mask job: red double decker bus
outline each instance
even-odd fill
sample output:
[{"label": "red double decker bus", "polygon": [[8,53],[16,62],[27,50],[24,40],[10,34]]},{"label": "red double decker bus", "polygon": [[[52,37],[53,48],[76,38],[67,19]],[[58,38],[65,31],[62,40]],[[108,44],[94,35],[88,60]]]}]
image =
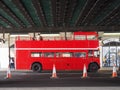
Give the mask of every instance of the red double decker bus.
[{"label": "red double decker bus", "polygon": [[68,40],[43,40],[45,39],[39,40],[23,40],[17,39],[15,43],[16,53],[15,61],[16,69],[32,70],[36,72],[39,72],[43,70],[52,70],[53,66],[54,63],[55,65],[57,70],[83,70],[83,65],[86,64],[87,70],[90,71],[97,71],[100,67],[99,51],[99,47],[98,34],[95,32],[74,32],[72,36],[72,39]]}]

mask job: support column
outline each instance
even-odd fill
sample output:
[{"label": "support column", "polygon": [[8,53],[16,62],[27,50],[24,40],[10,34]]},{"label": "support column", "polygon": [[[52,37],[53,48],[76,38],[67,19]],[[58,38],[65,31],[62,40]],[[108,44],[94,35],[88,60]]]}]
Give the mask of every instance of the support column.
[{"label": "support column", "polygon": [[10,32],[8,35],[8,50],[9,52],[8,55],[9,60],[11,56],[10,55]]},{"label": "support column", "polygon": [[100,40],[99,43],[99,47],[100,59],[100,67],[103,67],[103,62],[102,64],[103,60],[103,55],[102,44],[102,40]]}]

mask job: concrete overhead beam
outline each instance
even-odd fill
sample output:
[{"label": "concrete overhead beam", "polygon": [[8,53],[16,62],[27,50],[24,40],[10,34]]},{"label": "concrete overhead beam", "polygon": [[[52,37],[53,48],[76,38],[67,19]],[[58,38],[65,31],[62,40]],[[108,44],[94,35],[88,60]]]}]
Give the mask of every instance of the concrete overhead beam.
[{"label": "concrete overhead beam", "polygon": [[98,31],[109,32],[120,32],[120,26],[83,26],[79,27],[36,27],[22,28],[4,28],[0,29],[0,33],[4,33],[2,32],[9,33],[24,33],[39,32],[49,32],[47,33],[54,32],[66,32],[64,31],[68,32],[81,31],[96,31],[100,32]]}]

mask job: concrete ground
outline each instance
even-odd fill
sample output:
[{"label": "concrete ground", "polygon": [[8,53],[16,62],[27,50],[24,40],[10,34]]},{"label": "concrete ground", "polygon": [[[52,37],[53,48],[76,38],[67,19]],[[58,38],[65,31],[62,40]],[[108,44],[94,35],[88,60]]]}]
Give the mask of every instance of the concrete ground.
[{"label": "concrete ground", "polygon": [[[113,79],[112,76],[113,67],[109,68],[106,67],[99,70],[98,73],[88,73],[89,78],[87,79],[81,79],[82,73],[82,71],[75,71],[67,72],[57,71],[57,76],[58,74],[59,79],[55,80],[52,80],[50,79],[52,71],[44,71],[41,73],[33,73],[32,71],[20,70],[11,70],[12,76],[12,78],[10,79],[5,79],[7,71],[6,69],[4,70],[0,70],[0,90],[102,90],[120,90],[120,71],[117,71],[118,75],[118,78]],[[35,83],[38,84],[36,86]],[[42,83],[42,84],[39,83],[43,82]],[[31,82],[36,82],[34,83]]]},{"label": "concrete ground", "polygon": [[41,73],[34,73],[31,71],[22,70],[18,71],[14,70],[11,71],[12,75],[12,77],[11,79],[7,79],[3,78],[6,77],[6,70],[4,70],[0,71],[0,90],[102,90],[119,90],[120,88],[120,80],[119,75],[120,77],[120,73],[118,70],[118,78],[111,78],[112,72],[112,68],[103,68],[105,69],[100,69],[98,73],[88,73],[88,77],[90,78],[84,79],[81,78],[82,74],[82,71],[77,71],[67,72],[57,71],[57,74],[59,78],[55,80],[50,78],[52,74],[50,73],[53,71],[45,71]]}]

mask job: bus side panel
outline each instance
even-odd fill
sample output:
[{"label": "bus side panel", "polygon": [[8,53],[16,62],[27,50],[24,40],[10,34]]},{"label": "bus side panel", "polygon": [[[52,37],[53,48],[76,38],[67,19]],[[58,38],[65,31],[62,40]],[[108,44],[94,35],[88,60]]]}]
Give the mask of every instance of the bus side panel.
[{"label": "bus side panel", "polygon": [[16,69],[19,69],[30,70],[30,65],[29,64],[30,62],[28,56],[29,58],[28,54],[29,56],[28,51],[24,50],[17,50],[16,53]]},{"label": "bus side panel", "polygon": [[65,68],[65,60],[62,60],[64,59],[60,57],[55,59],[56,69],[59,70],[65,70],[66,66]]},{"label": "bus side panel", "polygon": [[53,64],[55,64],[57,70],[64,70],[65,68],[64,62],[65,63],[63,59],[61,58],[57,58],[53,57],[55,58],[43,58],[42,61],[43,59],[42,64],[43,70],[52,70],[53,68]]},{"label": "bus side panel", "polygon": [[42,68],[44,70],[52,70],[53,64],[53,60],[55,59],[51,58],[41,58],[42,62],[41,60]]}]

